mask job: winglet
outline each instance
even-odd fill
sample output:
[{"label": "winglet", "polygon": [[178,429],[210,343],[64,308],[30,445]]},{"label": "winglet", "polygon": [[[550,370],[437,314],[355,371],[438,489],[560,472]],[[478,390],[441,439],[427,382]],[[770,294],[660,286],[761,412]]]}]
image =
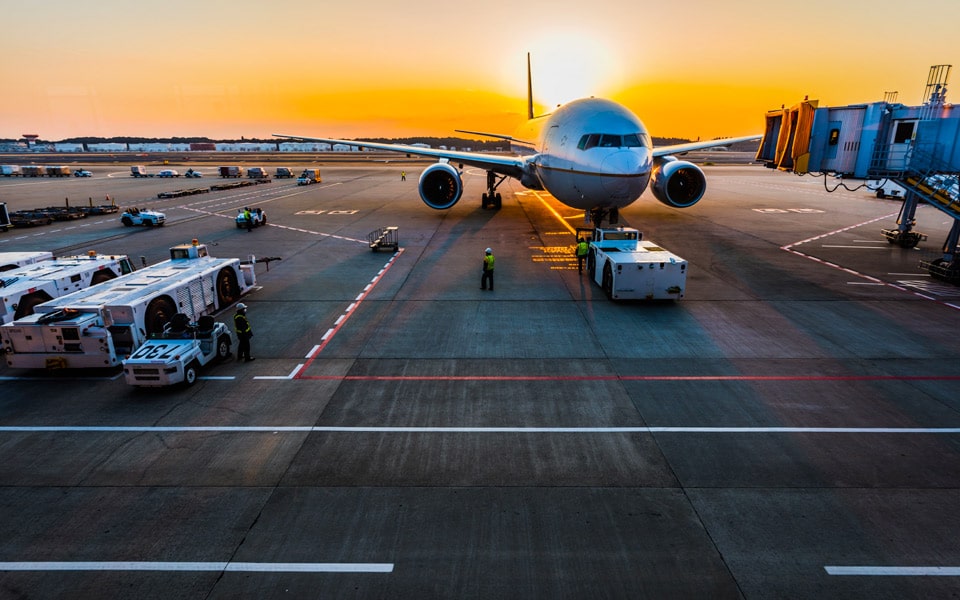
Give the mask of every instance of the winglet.
[{"label": "winglet", "polygon": [[534,119],[533,99],[532,94],[532,80],[531,73],[530,54],[528,51],[527,55],[528,95],[528,119],[530,120]]}]

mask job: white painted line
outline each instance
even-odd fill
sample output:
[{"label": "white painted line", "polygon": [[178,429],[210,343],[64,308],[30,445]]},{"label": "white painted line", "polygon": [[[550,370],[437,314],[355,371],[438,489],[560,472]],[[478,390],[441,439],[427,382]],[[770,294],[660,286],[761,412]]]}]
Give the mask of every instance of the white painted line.
[{"label": "white painted line", "polygon": [[259,380],[261,379],[266,380],[291,380],[303,366],[303,363],[296,366],[287,376],[256,376],[252,379]]},{"label": "white painted line", "polygon": [[234,380],[237,378],[234,376],[198,376],[198,379],[203,380]]},{"label": "white painted line", "polygon": [[855,285],[872,286],[876,286],[885,287],[887,284],[880,282],[870,282],[848,281],[846,285]]},{"label": "white painted line", "polygon": [[[212,432],[239,433],[280,432],[387,433],[574,433],[583,434],[606,433],[722,433],[745,434],[763,433],[889,434],[960,434],[960,428],[917,428],[809,427],[583,427],[474,427],[352,426],[0,426],[0,433],[25,432]],[[286,377],[270,376],[258,376],[253,379],[292,379],[292,374]]]},{"label": "white painted line", "polygon": [[183,572],[187,571],[220,572],[289,572],[312,573],[393,573],[394,563],[264,563],[242,562],[159,562],[137,561],[91,561],[69,562],[33,561],[31,562],[0,562],[0,571],[168,571]]},{"label": "white painted line", "polygon": [[351,303],[345,310],[345,313],[350,313],[355,307],[357,303],[358,302],[353,302],[355,303]]},{"label": "white painted line", "polygon": [[364,288],[363,292],[356,297],[354,303],[358,302],[362,300],[364,296],[371,286],[371,284],[369,284]]},{"label": "white painted line", "polygon": [[313,357],[314,353],[318,352],[316,351],[320,348],[320,344],[316,345],[309,351],[305,357],[305,359],[308,359]]},{"label": "white painted line", "polygon": [[334,324],[336,325],[340,325],[342,321],[346,318],[346,315],[341,314],[335,322]]},{"label": "white painted line", "polygon": [[326,333],[321,337],[321,341],[325,341],[334,331],[333,327],[332,329],[328,329]]},{"label": "white painted line", "polygon": [[960,567],[918,566],[907,567],[847,566],[824,566],[825,571],[831,575],[876,576],[960,576]]}]

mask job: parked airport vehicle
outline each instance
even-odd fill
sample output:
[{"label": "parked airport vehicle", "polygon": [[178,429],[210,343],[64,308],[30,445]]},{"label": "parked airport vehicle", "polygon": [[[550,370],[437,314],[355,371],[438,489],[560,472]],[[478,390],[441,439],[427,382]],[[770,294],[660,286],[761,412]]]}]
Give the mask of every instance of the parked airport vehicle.
[{"label": "parked airport vehicle", "polygon": [[275,173],[275,178],[279,179],[284,178],[293,178],[294,174],[293,170],[287,167],[277,167]]},{"label": "parked airport vehicle", "polygon": [[87,170],[81,169],[76,169],[73,173],[75,177],[92,177],[92,172]]},{"label": "parked airport vehicle", "polygon": [[219,170],[219,176],[222,178],[238,178],[243,177],[244,173],[244,168],[241,166],[220,166],[218,170]]},{"label": "parked airport vehicle", "polygon": [[235,220],[237,228],[247,228],[247,220],[245,214],[247,210],[250,210],[252,226],[258,227],[267,223],[266,213],[262,209],[258,208],[251,209],[247,208],[242,209],[238,209],[238,213]]},{"label": "parked airport vehicle", "polygon": [[866,182],[867,188],[872,191],[875,190],[876,197],[882,199],[887,198],[902,199],[905,193],[905,189],[894,181],[887,179],[882,180],[870,180]]},{"label": "parked airport vehicle", "polygon": [[[111,280],[134,271],[134,267],[128,256],[102,256],[92,252],[87,255],[45,259],[0,273],[0,325],[33,314],[35,306],[55,298]],[[51,253],[39,253],[47,255]]]},{"label": "parked airport vehicle", "polygon": [[180,176],[179,171],[172,169],[165,169],[157,172],[157,177],[163,178],[178,177]]},{"label": "parked airport vehicle", "polygon": [[196,380],[199,369],[217,360],[224,360],[230,356],[231,339],[228,327],[223,322],[215,322],[212,315],[201,316],[196,323],[191,323],[189,317],[182,313],[176,313],[164,328],[163,333],[147,340],[126,359],[122,361],[125,383],[141,387],[160,387],[178,384],[192,385]]},{"label": "parked airport vehicle", "polygon": [[128,227],[138,225],[149,227],[159,226],[163,226],[165,222],[165,214],[157,211],[133,207],[123,212],[120,219],[122,224]]},{"label": "parked airport vehicle", "polygon": [[175,313],[184,313],[191,320],[215,313],[235,302],[255,285],[254,264],[242,264],[235,258],[216,259],[208,255],[207,246],[195,242],[170,248],[170,259],[99,285],[65,295],[34,307],[35,314],[0,326],[0,338],[8,366],[16,368],[93,368],[116,367],[153,334],[159,334]]},{"label": "parked airport vehicle", "polygon": [[68,177],[72,175],[71,167],[65,166],[46,166],[46,175],[49,177]]},{"label": "parked airport vehicle", "polygon": [[191,168],[190,168],[183,174],[187,178],[200,178],[202,177],[202,173],[198,171]]},{"label": "parked airport vehicle", "polygon": [[587,257],[587,266],[590,279],[600,286],[611,300],[637,299],[682,299],[684,294],[688,262],[650,241],[643,241],[641,233],[636,229],[624,227],[611,228],[596,228],[588,233],[578,228],[578,235],[588,237],[589,249]]},{"label": "parked airport vehicle", "polygon": [[12,227],[12,223],[7,208],[6,203],[0,202],[0,233],[4,232],[8,229]]},{"label": "parked airport vehicle", "polygon": [[297,185],[308,185],[317,183],[321,183],[322,179],[321,178],[320,169],[313,168],[309,168],[303,170],[297,181]]},{"label": "parked airport vehicle", "polygon": [[248,178],[255,179],[268,179],[269,175],[268,171],[262,167],[249,167],[247,170]]},{"label": "parked airport vehicle", "polygon": [[21,167],[21,175],[24,177],[43,177],[46,173],[46,168],[41,166],[35,165],[25,165]]},{"label": "parked airport vehicle", "polygon": [[0,273],[53,258],[52,252],[44,251],[29,252],[25,251],[23,252],[0,252]]},{"label": "parked airport vehicle", "polygon": [[153,174],[147,173],[146,168],[142,165],[131,166],[131,176],[136,178],[147,177],[153,177]]},{"label": "parked airport vehicle", "polygon": [[21,169],[19,165],[0,165],[0,175],[7,177],[17,177],[21,175]]}]

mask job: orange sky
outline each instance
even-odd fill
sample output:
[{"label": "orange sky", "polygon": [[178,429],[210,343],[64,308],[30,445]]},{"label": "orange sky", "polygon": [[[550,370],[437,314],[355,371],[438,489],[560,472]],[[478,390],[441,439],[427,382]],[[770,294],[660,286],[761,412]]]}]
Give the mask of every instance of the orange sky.
[{"label": "orange sky", "polygon": [[960,46],[955,41],[960,5],[956,0],[914,0],[907,15],[902,2],[809,0],[802,7],[749,0],[663,2],[554,0],[550,2],[493,0],[477,5],[425,0],[320,3],[277,0],[273,2],[169,0],[161,5],[102,0],[89,7],[62,0],[45,0],[43,11],[26,2],[7,3],[0,66],[0,138],[35,133],[52,140],[75,136],[207,136],[213,138],[266,137],[273,133],[339,137],[449,135],[457,128],[511,133],[525,115],[525,54],[533,53],[534,95],[541,109],[587,95],[609,97],[630,107],[655,135],[696,139],[760,133],[765,110],[800,101],[805,94],[833,106],[881,100],[885,91],[899,91],[900,102],[919,105],[930,64],[960,64]]}]

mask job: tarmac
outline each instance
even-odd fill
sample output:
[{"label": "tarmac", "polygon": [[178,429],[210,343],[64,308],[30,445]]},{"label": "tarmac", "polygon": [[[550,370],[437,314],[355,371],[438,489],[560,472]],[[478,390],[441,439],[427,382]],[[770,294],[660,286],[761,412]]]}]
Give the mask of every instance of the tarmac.
[{"label": "tarmac", "polygon": [[[931,206],[920,206],[917,228],[930,238],[910,251],[889,245],[879,231],[895,223],[900,203],[876,198],[866,190],[826,192],[823,179],[784,174],[751,165],[706,166],[707,196],[690,210],[660,205],[649,192],[621,213],[621,220],[690,262],[685,298],[675,302],[612,302],[575,267],[573,230],[584,218],[547,195],[504,182],[502,210],[482,210],[483,172],[466,169],[464,198],[447,212],[428,209],[416,193],[420,164],[323,166],[323,183],[298,187],[292,180],[172,199],[156,199],[156,193],[222,182],[203,164],[204,179],[133,179],[125,165],[92,164],[93,178],[0,179],[0,199],[11,208],[112,201],[166,212],[164,228],[124,228],[115,214],[0,233],[0,250],[123,253],[152,264],[166,258],[168,246],[198,238],[215,257],[279,257],[256,266],[258,288],[246,296],[255,363],[224,362],[204,371],[193,387],[155,390],[129,388],[117,372],[23,371],[0,365],[0,595],[8,597],[265,598],[945,598],[960,594],[960,288],[931,279],[917,267],[921,258],[937,257],[951,223]],[[399,227],[400,250],[371,252],[365,236],[381,226]],[[236,228],[232,219],[243,206],[263,208],[269,224],[251,232]],[[496,255],[495,292],[479,289],[483,251],[489,245]]]}]

